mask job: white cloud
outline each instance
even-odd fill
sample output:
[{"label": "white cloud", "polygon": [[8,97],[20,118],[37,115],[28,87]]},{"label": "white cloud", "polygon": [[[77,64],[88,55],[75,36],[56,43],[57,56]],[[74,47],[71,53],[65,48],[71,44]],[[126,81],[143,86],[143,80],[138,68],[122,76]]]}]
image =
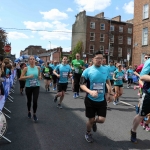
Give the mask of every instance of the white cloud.
[{"label": "white cloud", "polygon": [[45,16],[42,17],[46,20],[61,20],[69,18],[68,17],[68,15],[66,13],[62,12],[61,12],[57,9],[51,9],[50,11],[46,12],[40,12],[40,13]]},{"label": "white cloud", "polygon": [[74,0],[75,2],[76,3],[77,3],[79,10],[80,11],[86,10],[87,11],[92,12],[96,10],[100,10],[99,11],[103,10],[107,7],[110,6],[111,2],[111,0],[104,0],[106,1],[102,0]]},{"label": "white cloud", "polygon": [[124,9],[126,13],[131,14],[135,13],[134,12],[134,2],[132,1],[128,2],[130,3],[125,3],[123,7],[123,9]]},{"label": "white cloud", "polygon": [[20,39],[28,39],[29,37],[23,33],[19,32],[8,32],[8,38],[13,40]]},{"label": "white cloud", "polygon": [[69,8],[65,11],[70,12],[74,11],[70,8]]},{"label": "white cloud", "polygon": [[63,52],[70,52],[71,51],[71,47],[66,47],[68,48],[63,48]]},{"label": "white cloud", "polygon": [[27,29],[36,30],[36,29],[40,29],[44,30],[46,28],[51,28],[54,26],[48,22],[33,22],[29,21],[25,21],[23,22]]},{"label": "white cloud", "polygon": [[119,10],[119,7],[116,7],[116,10]]},{"label": "white cloud", "polygon": [[51,49],[56,48],[61,46],[56,45],[51,43],[52,44],[49,43],[46,47],[46,49],[50,49],[51,47]]}]

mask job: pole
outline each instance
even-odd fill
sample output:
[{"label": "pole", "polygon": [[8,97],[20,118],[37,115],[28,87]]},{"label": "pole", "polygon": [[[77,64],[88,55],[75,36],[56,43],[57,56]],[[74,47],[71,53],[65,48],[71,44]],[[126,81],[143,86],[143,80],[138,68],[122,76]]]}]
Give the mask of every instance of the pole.
[{"label": "pole", "polygon": [[51,49],[51,41],[49,41],[50,43],[50,51]]},{"label": "pole", "polygon": [[109,35],[109,40],[108,53],[108,63],[109,65],[110,57],[110,45],[111,33],[111,20],[110,18],[110,22]]}]

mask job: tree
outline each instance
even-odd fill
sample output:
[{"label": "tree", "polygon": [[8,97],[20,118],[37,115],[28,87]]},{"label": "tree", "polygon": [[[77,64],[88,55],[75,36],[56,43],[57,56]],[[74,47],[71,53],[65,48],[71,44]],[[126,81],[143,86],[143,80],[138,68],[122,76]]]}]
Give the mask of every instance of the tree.
[{"label": "tree", "polygon": [[4,47],[7,42],[7,33],[5,32],[6,31],[1,28],[0,29],[0,55],[2,55],[3,57],[4,53]]},{"label": "tree", "polygon": [[80,40],[76,45],[72,51],[72,54],[68,57],[72,57],[72,60],[76,58],[76,53],[79,53],[80,54],[82,50],[82,42]]}]

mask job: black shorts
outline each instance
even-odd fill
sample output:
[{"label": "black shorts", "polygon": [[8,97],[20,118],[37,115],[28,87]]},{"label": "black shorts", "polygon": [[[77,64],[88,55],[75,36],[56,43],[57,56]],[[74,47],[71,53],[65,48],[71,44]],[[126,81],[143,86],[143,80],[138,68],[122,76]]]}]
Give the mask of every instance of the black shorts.
[{"label": "black shorts", "polygon": [[25,87],[25,81],[19,80],[20,86],[21,89]]},{"label": "black shorts", "polygon": [[85,114],[87,118],[93,118],[97,115],[105,118],[106,117],[107,109],[107,104],[106,100],[105,100],[101,102],[96,102],[91,100],[87,97],[85,97],[85,102],[84,100],[85,106],[85,110],[86,108],[85,112],[86,110]]},{"label": "black shorts", "polygon": [[115,85],[114,84],[114,80],[110,80],[111,86]]},{"label": "black shorts", "polygon": [[51,80],[51,78],[49,77],[44,77],[44,80]]},{"label": "black shorts", "polygon": [[68,85],[68,83],[58,83],[57,86],[58,93],[59,92],[65,91],[65,93]]},{"label": "black shorts", "polygon": [[56,75],[52,75],[53,83],[54,84],[58,83],[57,82],[57,76]]},{"label": "black shorts", "polygon": [[141,116],[145,116],[150,113],[150,94],[144,93],[143,92],[142,99],[140,102],[140,106],[139,115]]},{"label": "black shorts", "polygon": [[128,78],[128,84],[131,83],[132,84],[133,83],[133,79],[132,78]]},{"label": "black shorts", "polygon": [[119,87],[123,87],[123,85],[113,85]]}]

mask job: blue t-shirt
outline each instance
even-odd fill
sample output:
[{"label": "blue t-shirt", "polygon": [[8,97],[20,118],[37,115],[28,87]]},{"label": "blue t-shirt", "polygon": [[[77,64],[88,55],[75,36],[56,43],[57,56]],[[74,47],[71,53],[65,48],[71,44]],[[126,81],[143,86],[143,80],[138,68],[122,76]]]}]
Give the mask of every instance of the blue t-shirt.
[{"label": "blue t-shirt", "polygon": [[114,71],[117,69],[115,68],[117,67],[108,65],[109,70],[110,74],[110,80],[113,80]]},{"label": "blue t-shirt", "polygon": [[6,73],[5,71],[6,75],[10,75],[10,69],[6,68]]},{"label": "blue t-shirt", "polygon": [[132,79],[133,75],[134,75],[134,71],[132,69],[128,69],[127,72],[128,79]]},{"label": "blue t-shirt", "polygon": [[53,64],[49,64],[49,67],[53,68],[54,65]]},{"label": "blue t-shirt", "polygon": [[[140,74],[140,76],[146,75],[150,75],[150,59],[146,60],[148,61],[145,61],[143,68]],[[144,92],[148,93],[149,95],[150,93],[150,82],[146,82],[145,80],[143,87]]]},{"label": "blue t-shirt", "polygon": [[114,80],[114,85],[123,85],[123,81],[124,73],[123,71],[118,71],[118,70],[114,72],[115,79],[116,79],[118,80]]},{"label": "blue t-shirt", "polygon": [[66,64],[67,65],[59,64],[61,65],[57,65],[57,67],[55,69],[58,73],[60,76],[58,79],[59,79],[59,83],[67,83],[68,81],[68,76],[71,71],[71,69],[70,65]]},{"label": "blue t-shirt", "polygon": [[93,97],[89,94],[87,95],[88,97],[89,98],[93,101],[100,102],[100,101],[104,101],[105,97],[104,99],[105,95],[105,90],[106,80],[107,80],[109,76],[109,72],[107,67],[103,66],[97,67],[93,65],[94,66],[92,66],[88,68],[83,71],[82,76],[86,79],[88,83],[87,85],[90,90],[97,90],[98,92],[98,97]]}]

